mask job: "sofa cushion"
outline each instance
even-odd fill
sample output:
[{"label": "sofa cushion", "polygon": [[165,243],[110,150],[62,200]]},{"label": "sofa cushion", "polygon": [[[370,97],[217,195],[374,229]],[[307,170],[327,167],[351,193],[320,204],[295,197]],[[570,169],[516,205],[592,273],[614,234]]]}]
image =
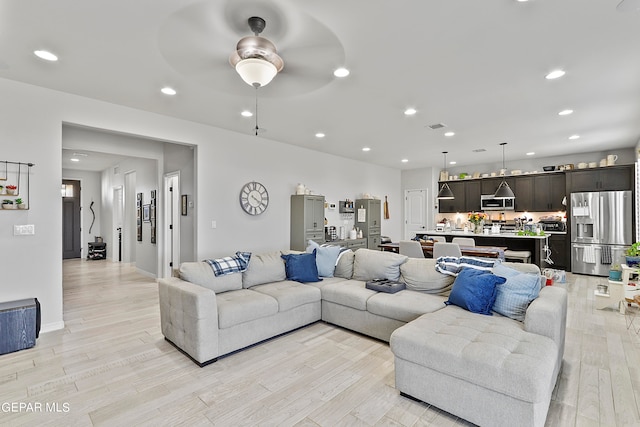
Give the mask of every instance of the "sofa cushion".
[{"label": "sofa cushion", "polygon": [[541,279],[540,274],[523,273],[501,264],[496,264],[491,272],[496,275],[505,278],[506,282],[497,286],[497,294],[495,302],[493,306],[493,311],[519,321],[524,321],[527,308],[532,301],[537,298],[540,291]]},{"label": "sofa cushion", "polygon": [[331,302],[363,311],[367,311],[367,300],[378,292],[372,290],[366,289],[365,282],[354,280],[345,280],[347,281],[336,282],[326,285],[321,288],[322,295],[322,299],[326,301]]},{"label": "sofa cushion", "polygon": [[268,283],[285,280],[286,279],[285,266],[280,252],[272,252],[261,254],[253,254],[249,263],[247,270],[243,273],[242,284],[244,288],[249,288],[253,286]]},{"label": "sofa cushion", "polygon": [[205,260],[211,267],[215,276],[219,276],[246,271],[251,256],[251,252],[236,252],[235,256],[231,256],[215,259],[209,259]]},{"label": "sofa cushion", "polygon": [[242,289],[242,274],[235,273],[216,277],[210,265],[205,262],[185,262],[180,265],[179,274],[181,279],[204,287],[213,290],[216,294],[228,291]]},{"label": "sofa cushion", "polygon": [[243,323],[273,315],[278,313],[278,303],[276,299],[263,293],[245,289],[232,291],[223,293],[217,296],[218,320],[220,329],[228,328]]},{"label": "sofa cushion", "polygon": [[337,260],[342,248],[338,246],[328,245],[320,245],[316,242],[312,240],[309,240],[306,250],[310,254],[315,248],[316,252],[316,263],[319,277],[333,277]]},{"label": "sofa cushion", "polygon": [[554,383],[553,377],[558,351],[557,345],[548,337],[523,331],[523,324],[502,316],[483,316],[469,312],[454,306],[449,306],[441,310],[426,314],[394,331],[391,337],[390,346],[396,357],[491,390],[529,402],[540,402],[550,393],[549,385]]},{"label": "sofa cushion", "polygon": [[404,322],[409,322],[426,313],[432,312],[441,309],[445,307],[444,302],[446,298],[441,296],[431,295],[405,290],[392,294],[380,292],[367,299],[367,309],[370,313],[397,320]]},{"label": "sofa cushion", "polygon": [[316,250],[314,249],[312,253],[295,254],[281,255],[285,262],[286,279],[304,283],[311,282],[316,282],[321,280],[318,275],[316,260]]},{"label": "sofa cushion", "polygon": [[468,268],[464,268],[458,275],[453,285],[449,298],[444,304],[450,305],[452,304],[476,313],[490,315],[492,307],[495,301],[497,294],[497,285],[505,283],[506,279],[485,271]]},{"label": "sofa cushion", "polygon": [[351,279],[353,276],[353,269],[355,254],[351,249],[347,249],[341,251],[336,262],[336,267],[334,271],[334,277],[338,277],[346,279]]},{"label": "sofa cushion", "polygon": [[465,268],[471,268],[486,271],[490,271],[498,260],[496,259],[490,259],[465,256],[458,257],[448,256],[445,256],[436,258],[436,270],[441,273],[456,276]]},{"label": "sofa cushion", "polygon": [[392,252],[366,249],[359,249],[355,252],[353,276],[353,279],[357,280],[366,281],[383,278],[391,280],[398,280],[400,276],[400,266],[408,260],[407,256],[396,254]]},{"label": "sofa cushion", "polygon": [[259,292],[270,296],[277,300],[279,308],[279,312],[283,312],[307,304],[320,302],[321,298],[321,293],[318,288],[291,281],[284,281],[267,284],[259,285],[252,287],[251,291]]},{"label": "sofa cushion", "polygon": [[439,294],[445,294],[449,292],[455,279],[453,276],[443,274],[435,270],[436,259],[426,259],[410,258],[400,266],[401,277],[400,280],[406,284],[407,289],[424,293]]}]

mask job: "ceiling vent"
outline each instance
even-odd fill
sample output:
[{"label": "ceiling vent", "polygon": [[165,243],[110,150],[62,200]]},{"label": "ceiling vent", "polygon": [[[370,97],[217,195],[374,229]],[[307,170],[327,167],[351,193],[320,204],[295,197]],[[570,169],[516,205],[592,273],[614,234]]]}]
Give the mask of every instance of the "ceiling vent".
[{"label": "ceiling vent", "polygon": [[442,123],[437,123],[428,126],[430,129],[435,130],[441,129],[446,127],[446,125]]},{"label": "ceiling vent", "polygon": [[482,152],[486,152],[487,150],[483,148],[478,148],[480,149],[476,149],[472,150],[473,152],[478,153]]}]

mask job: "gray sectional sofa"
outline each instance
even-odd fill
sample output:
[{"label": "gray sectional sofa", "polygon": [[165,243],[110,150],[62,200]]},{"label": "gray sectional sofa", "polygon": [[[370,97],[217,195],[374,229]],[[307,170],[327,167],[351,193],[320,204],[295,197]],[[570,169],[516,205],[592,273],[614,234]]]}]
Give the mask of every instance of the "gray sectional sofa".
[{"label": "gray sectional sofa", "polygon": [[[317,282],[303,283],[287,280],[285,265],[280,252],[253,255],[245,272],[215,277],[207,262],[182,263],[179,277],[158,280],[162,331],[166,339],[201,366],[242,348],[321,320],[388,342],[395,357],[396,387],[402,394],[424,401],[480,425],[544,425],[551,397],[562,363],[566,317],[566,290],[556,287],[545,287],[527,309],[523,322],[496,314],[489,316],[473,313],[453,305],[444,305],[456,277],[436,272],[434,259],[411,259],[394,253],[361,249],[341,253],[332,275]],[[394,279],[406,283],[406,289],[393,294],[366,289],[365,281],[378,278]],[[520,271],[540,274],[538,267],[530,264],[502,263]]]}]

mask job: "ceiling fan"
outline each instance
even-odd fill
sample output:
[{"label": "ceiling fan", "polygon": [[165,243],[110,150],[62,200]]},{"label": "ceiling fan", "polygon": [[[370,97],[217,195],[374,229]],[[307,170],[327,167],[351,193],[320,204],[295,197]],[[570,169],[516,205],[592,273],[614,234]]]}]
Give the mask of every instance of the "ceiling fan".
[{"label": "ceiling fan", "polygon": [[[273,83],[260,89],[260,97],[275,98],[295,96],[317,90],[333,81],[333,69],[338,65],[344,64],[345,56],[344,48],[334,33],[325,25],[301,10],[294,0],[229,0],[212,2],[203,0],[184,7],[169,15],[159,30],[158,40],[159,50],[166,62],[175,70],[191,81],[223,93],[241,96],[249,95],[245,83],[229,65],[229,54],[235,49],[238,53],[238,47],[250,50],[256,46],[242,44],[244,39],[255,40],[267,23],[268,42],[278,47],[277,55],[283,57],[286,64]],[[254,32],[254,36],[248,36],[248,28]]]},{"label": "ceiling fan", "polygon": [[639,12],[640,10],[640,0],[623,0],[618,4],[616,9],[620,12]]}]

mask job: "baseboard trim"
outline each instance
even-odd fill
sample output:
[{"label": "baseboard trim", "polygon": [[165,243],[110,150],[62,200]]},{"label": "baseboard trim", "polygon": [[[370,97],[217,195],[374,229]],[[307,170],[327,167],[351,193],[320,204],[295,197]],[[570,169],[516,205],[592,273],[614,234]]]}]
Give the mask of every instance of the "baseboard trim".
[{"label": "baseboard trim", "polygon": [[61,322],[56,322],[44,324],[41,325],[41,328],[40,333],[45,333],[54,331],[64,329],[65,326],[64,321],[59,321]]}]

